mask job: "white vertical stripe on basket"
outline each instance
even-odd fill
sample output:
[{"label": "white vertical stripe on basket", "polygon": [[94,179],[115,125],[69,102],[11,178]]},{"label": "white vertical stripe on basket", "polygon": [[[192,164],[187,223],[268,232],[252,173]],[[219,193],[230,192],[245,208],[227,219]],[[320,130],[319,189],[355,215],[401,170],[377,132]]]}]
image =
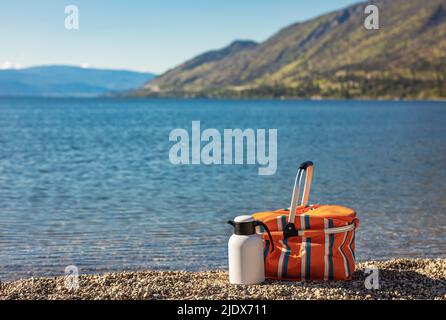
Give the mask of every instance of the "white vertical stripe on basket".
[{"label": "white vertical stripe on basket", "polygon": [[[284,245],[282,240],[279,240],[281,247],[281,254],[279,260],[277,273],[279,279],[280,278],[282,277],[283,263],[285,253],[283,250]],[[282,231],[282,216],[278,216],[277,219],[277,223],[278,231]]]},{"label": "white vertical stripe on basket", "polygon": [[282,216],[278,216],[277,219],[277,223],[278,231],[282,231]]},{"label": "white vertical stripe on basket", "polygon": [[[329,264],[328,258],[329,248],[329,234],[326,233],[325,236],[325,241],[324,260],[324,280],[327,280],[328,278]],[[327,229],[328,227],[328,220],[324,218],[324,228]]]},{"label": "white vertical stripe on basket", "polygon": [[279,240],[281,247],[281,254],[279,260],[277,274],[278,274],[278,278],[280,278],[282,277],[283,263],[285,252],[284,248],[283,250],[284,244],[282,240]]},{"label": "white vertical stripe on basket", "polygon": [[[306,238],[302,236],[301,247],[301,278],[302,280],[306,278],[306,256],[307,250],[306,245]],[[305,222],[305,216],[302,214],[300,217],[300,224],[301,228],[299,229],[305,230],[306,227]]]}]

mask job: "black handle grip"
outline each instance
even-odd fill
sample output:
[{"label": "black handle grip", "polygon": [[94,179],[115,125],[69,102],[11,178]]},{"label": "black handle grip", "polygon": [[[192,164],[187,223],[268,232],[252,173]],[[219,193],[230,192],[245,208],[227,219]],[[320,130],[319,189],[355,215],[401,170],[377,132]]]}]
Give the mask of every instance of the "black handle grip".
[{"label": "black handle grip", "polygon": [[260,226],[264,227],[264,228],[266,231],[270,240],[272,246],[271,247],[271,251],[269,252],[273,252],[274,250],[274,243],[269,229],[266,224],[261,221],[256,220],[255,222],[255,226]]},{"label": "black handle grip", "polygon": [[299,169],[306,170],[308,167],[313,166],[313,162],[311,161],[305,161],[307,162],[302,162],[304,163],[300,164]]}]

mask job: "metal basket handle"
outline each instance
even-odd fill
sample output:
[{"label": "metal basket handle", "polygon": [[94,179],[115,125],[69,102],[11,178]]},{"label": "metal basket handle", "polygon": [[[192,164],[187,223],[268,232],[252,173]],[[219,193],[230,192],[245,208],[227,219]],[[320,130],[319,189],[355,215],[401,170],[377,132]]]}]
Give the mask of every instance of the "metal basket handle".
[{"label": "metal basket handle", "polygon": [[298,205],[301,187],[303,176],[305,172],[305,180],[301,203],[300,201],[300,206],[305,206],[308,204],[311,187],[313,171],[313,162],[307,161],[300,165],[296,177],[292,197],[289,216],[288,223],[294,224],[296,210]]}]

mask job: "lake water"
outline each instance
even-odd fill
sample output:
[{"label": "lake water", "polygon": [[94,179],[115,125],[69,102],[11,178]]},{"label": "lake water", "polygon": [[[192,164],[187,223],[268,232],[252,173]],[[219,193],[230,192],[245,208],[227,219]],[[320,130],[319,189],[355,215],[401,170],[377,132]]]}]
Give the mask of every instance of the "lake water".
[{"label": "lake water", "polygon": [[[237,215],[289,206],[291,190],[298,163],[313,159],[315,168],[311,198],[312,203],[340,204],[355,208],[362,223],[357,235],[357,256],[360,260],[396,257],[429,257],[446,256],[446,102],[294,101],[62,99],[0,99],[0,281],[25,277],[63,274],[66,265],[76,265],[82,273],[122,270],[155,269],[179,269],[196,270],[227,267],[227,241],[232,229],[225,221]],[[278,167],[275,176],[259,176],[257,166],[225,165],[172,165],[169,160],[169,132],[175,128],[191,129],[192,120],[201,120],[201,127],[216,128],[222,132],[226,128],[278,128]]]}]

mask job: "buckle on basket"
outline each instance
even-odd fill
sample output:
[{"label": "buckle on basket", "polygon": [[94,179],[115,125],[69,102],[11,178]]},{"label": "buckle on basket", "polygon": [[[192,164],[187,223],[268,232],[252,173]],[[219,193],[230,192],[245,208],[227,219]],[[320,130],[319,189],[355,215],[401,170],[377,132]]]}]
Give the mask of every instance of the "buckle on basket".
[{"label": "buckle on basket", "polygon": [[294,223],[289,223],[285,226],[285,230],[283,231],[284,237],[285,239],[291,237],[295,236],[299,236],[299,230],[296,229]]}]

